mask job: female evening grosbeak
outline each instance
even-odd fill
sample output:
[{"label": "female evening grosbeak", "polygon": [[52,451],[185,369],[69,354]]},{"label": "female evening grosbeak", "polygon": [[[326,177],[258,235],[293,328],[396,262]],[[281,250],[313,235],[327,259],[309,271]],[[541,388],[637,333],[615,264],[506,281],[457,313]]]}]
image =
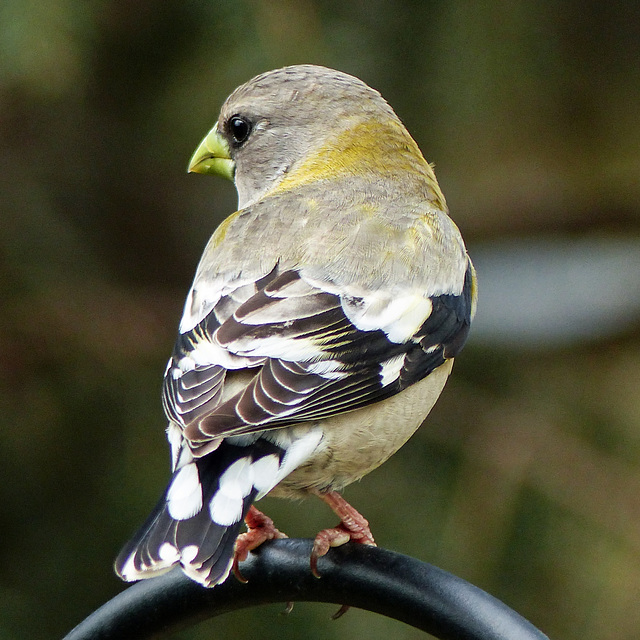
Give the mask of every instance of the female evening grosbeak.
[{"label": "female evening grosbeak", "polygon": [[[234,565],[265,540],[284,535],[252,504],[267,494],[291,498],[315,494],[331,506],[341,519],[339,526],[318,532],[310,562],[315,573],[317,557],[348,540],[374,545],[367,521],[337,493],[384,462],[406,442],[433,408],[468,334],[476,303],[476,274],[431,168],[401,122],[380,94],[355,77],[322,67],[302,64],[264,73],[236,89],[224,103],[218,121],[192,156],[189,171],[219,174],[234,180],[239,198],[238,209],[218,227],[206,247],[187,298],[175,348],[166,368],[163,390],[173,471],[168,487],[151,516],[116,560],[117,574],[129,581],[155,576],[179,564],[187,576],[208,587],[223,582]],[[239,535],[244,520],[249,531]]]}]

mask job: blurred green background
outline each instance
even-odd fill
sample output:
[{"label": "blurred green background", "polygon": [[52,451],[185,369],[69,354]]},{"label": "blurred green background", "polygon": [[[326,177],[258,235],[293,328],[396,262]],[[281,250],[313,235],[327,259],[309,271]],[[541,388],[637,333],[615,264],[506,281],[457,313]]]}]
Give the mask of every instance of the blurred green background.
[{"label": "blurred green background", "polygon": [[[187,159],[217,117],[219,106],[231,90],[260,71],[308,61],[351,72],[383,92],[435,166],[453,217],[462,230],[480,273],[480,305],[475,328],[444,394],[425,427],[384,466],[345,494],[369,519],[379,544],[436,564],[475,583],[507,602],[556,640],[636,640],[640,635],[640,8],[637,2],[576,0],[491,2],[344,0],[246,1],[3,0],[0,6],[0,462],[3,480],[0,484],[0,640],[58,638],[123,587],[110,568],[119,548],[145,517],[167,480],[169,463],[159,396],[160,382],[195,266],[211,230],[235,207],[233,185],[185,173]],[[276,606],[225,616],[178,635],[182,638],[421,638],[423,633],[356,609],[335,623],[327,619],[336,607],[302,603],[285,619]],[[319,501],[292,504],[265,499],[263,507],[289,535],[309,537],[335,519]]]}]

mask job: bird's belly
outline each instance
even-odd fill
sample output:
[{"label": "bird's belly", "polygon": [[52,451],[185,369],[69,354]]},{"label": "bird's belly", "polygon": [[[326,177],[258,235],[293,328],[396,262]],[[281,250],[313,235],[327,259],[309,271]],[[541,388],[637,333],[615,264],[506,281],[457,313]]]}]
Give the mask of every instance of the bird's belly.
[{"label": "bird's belly", "polygon": [[[405,443],[423,422],[438,398],[451,371],[453,360],[449,360],[424,379],[390,398],[355,411],[342,414],[312,425],[322,427],[323,438],[316,450],[309,459],[280,482],[268,495],[277,497],[303,497],[309,489],[326,490],[339,490],[362,477],[383,463]],[[299,433],[310,427],[310,423],[290,427]]]}]

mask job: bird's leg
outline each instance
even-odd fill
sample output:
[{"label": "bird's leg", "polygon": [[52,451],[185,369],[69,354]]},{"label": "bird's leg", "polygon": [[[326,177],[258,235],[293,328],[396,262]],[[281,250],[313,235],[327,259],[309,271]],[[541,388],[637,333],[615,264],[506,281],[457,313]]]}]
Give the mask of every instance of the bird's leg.
[{"label": "bird's leg", "polygon": [[264,542],[268,540],[275,539],[288,538],[285,534],[279,531],[274,525],[273,520],[258,510],[253,504],[249,509],[245,517],[245,521],[248,531],[239,535],[235,543],[234,551],[233,572],[237,579],[241,582],[245,583],[248,581],[242,575],[239,569],[239,563],[247,559],[248,553],[256,548]]},{"label": "bird's leg", "polygon": [[375,546],[375,542],[369,527],[369,522],[336,491],[322,492],[314,489],[310,491],[327,503],[340,519],[340,523],[336,527],[323,530],[316,535],[310,561],[312,574],[320,578],[317,568],[318,558],[324,556],[330,548],[340,546],[350,541]]}]

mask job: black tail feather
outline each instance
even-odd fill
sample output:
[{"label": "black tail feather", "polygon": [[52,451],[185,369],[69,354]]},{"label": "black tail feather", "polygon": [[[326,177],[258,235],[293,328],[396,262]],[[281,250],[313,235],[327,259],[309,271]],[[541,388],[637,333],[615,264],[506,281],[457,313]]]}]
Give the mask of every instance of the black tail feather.
[{"label": "black tail feather", "polygon": [[219,448],[203,457],[189,462],[197,468],[184,485],[188,494],[195,486],[202,498],[200,506],[192,517],[182,517],[174,511],[172,516],[169,500],[172,486],[181,470],[175,472],[168,487],[147,520],[130,542],[125,546],[116,559],[115,568],[119,576],[128,582],[159,575],[179,564],[188,576],[206,586],[213,586],[223,581],[228,576],[233,562],[235,541],[241,529],[244,518],[258,493],[254,486],[242,487],[242,492],[234,503],[236,492],[230,491],[232,505],[221,524],[214,521],[210,505],[219,491],[225,496],[229,490],[228,481],[221,490],[221,478],[234,463],[249,464],[265,455],[276,454],[279,458],[284,454],[281,448],[262,441],[239,446],[223,441]]}]

